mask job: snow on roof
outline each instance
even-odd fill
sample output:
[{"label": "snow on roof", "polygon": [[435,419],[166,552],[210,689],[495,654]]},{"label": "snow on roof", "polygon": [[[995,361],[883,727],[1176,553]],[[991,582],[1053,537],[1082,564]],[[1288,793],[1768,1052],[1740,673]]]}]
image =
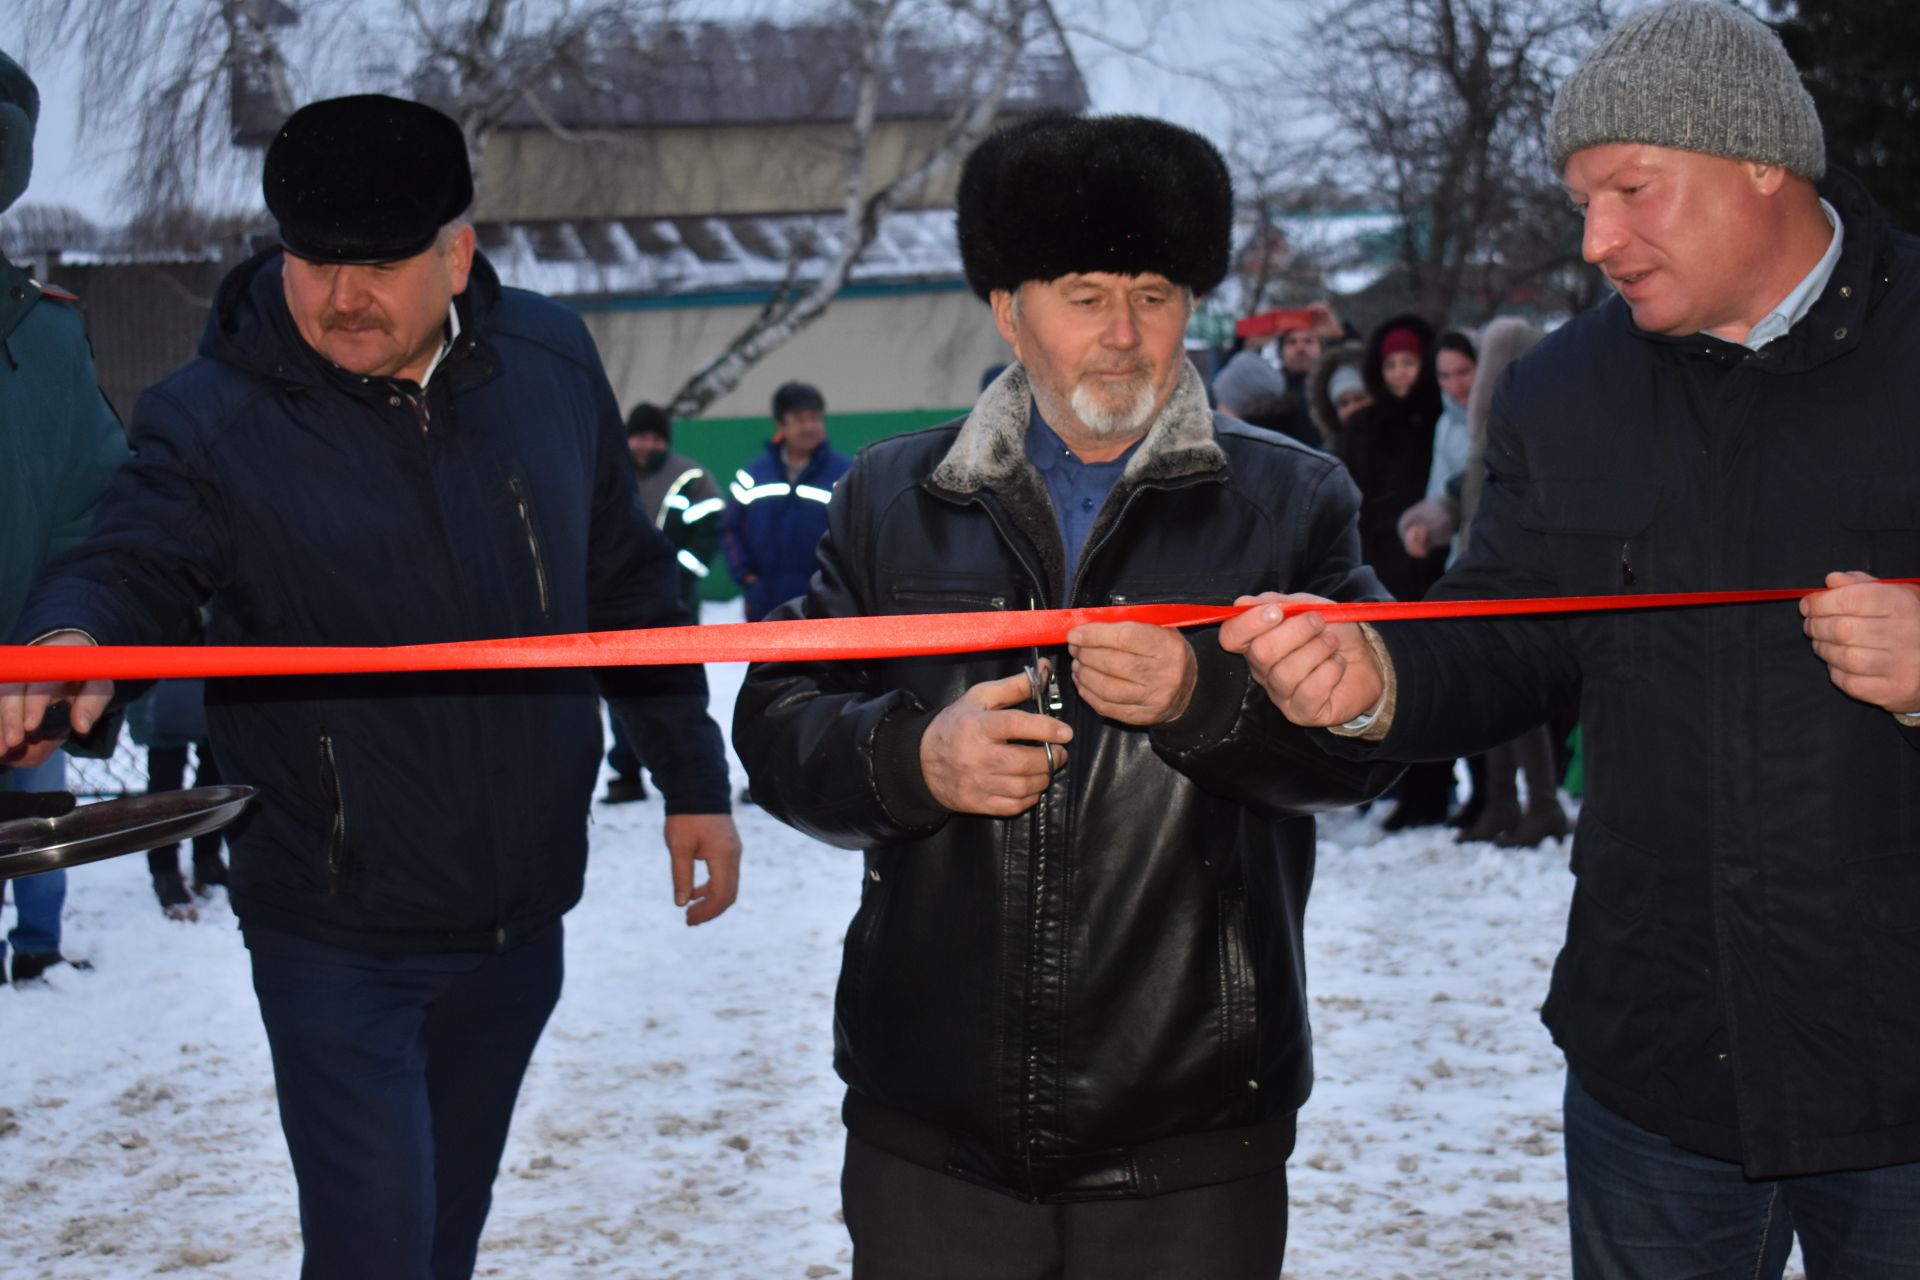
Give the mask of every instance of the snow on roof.
[{"label": "snow on roof", "polygon": [[[798,257],[792,274],[798,282],[820,278],[841,247],[839,214],[607,219],[475,224],[480,246],[506,283],[554,296],[637,295],[667,296],[724,290],[774,288],[787,278],[789,259]],[[851,279],[863,282],[958,279],[963,275],[951,209],[901,211],[883,218],[875,240],[855,264]]]},{"label": "snow on roof", "polygon": [[[509,112],[501,127],[589,129],[846,120],[854,115],[857,78],[850,73],[858,33],[847,23],[797,24],[700,22],[669,26],[640,46],[620,44],[589,49],[583,61],[554,70]],[[984,87],[991,59],[966,55],[965,45],[980,38],[961,25],[937,30],[924,24],[899,27],[883,46],[878,114],[881,119],[942,119]],[[1084,110],[1090,100],[1078,69],[1058,29],[1044,15],[1013,66],[1002,114]],[[451,87],[427,76],[414,86],[424,101],[443,101]]]}]

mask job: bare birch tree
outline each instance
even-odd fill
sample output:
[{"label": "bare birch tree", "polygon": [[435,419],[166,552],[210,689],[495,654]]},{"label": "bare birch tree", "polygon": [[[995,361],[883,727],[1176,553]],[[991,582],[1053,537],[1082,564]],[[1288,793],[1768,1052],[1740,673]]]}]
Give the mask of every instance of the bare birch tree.
[{"label": "bare birch tree", "polygon": [[854,38],[855,109],[847,126],[843,155],[843,202],[837,225],[837,250],[820,276],[801,283],[792,271],[754,319],[674,394],[667,408],[673,417],[694,417],[737,386],[749,368],[823,315],[877,235],[883,219],[957,164],[993,125],[1023,50],[1053,21],[1050,10],[1037,0],[951,0],[942,6],[952,18],[976,27],[972,38],[956,42],[955,57],[966,58],[970,90],[956,99],[937,145],[922,161],[873,189],[873,143],[889,42],[917,16],[909,0],[848,0]]}]

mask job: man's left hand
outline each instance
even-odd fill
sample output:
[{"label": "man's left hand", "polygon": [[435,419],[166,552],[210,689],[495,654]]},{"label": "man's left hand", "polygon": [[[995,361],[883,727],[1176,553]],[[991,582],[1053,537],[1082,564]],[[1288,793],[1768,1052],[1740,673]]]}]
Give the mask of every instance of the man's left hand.
[{"label": "man's left hand", "polygon": [[1827,574],[1827,591],[1802,598],[1803,627],[1817,656],[1827,664],[1833,684],[1852,698],[1898,713],[1920,712],[1920,586],[1882,582],[1860,571]]},{"label": "man's left hand", "polygon": [[[675,906],[686,908],[687,925],[700,925],[721,915],[736,901],[742,845],[731,815],[724,814],[678,814],[665,817],[664,836],[670,853]],[[698,860],[707,863],[708,881],[694,885],[694,865]]]},{"label": "man's left hand", "polygon": [[1067,637],[1075,685],[1088,704],[1102,716],[1127,724],[1151,726],[1175,719],[1189,707],[1197,677],[1197,662],[1186,638],[1176,630],[1140,623],[1085,624],[1073,629]]}]

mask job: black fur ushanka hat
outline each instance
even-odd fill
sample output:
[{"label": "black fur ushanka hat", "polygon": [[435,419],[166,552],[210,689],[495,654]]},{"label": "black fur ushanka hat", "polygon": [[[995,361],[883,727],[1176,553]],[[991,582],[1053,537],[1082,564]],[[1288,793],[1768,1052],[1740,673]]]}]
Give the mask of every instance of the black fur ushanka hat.
[{"label": "black fur ushanka hat", "polygon": [[1071,273],[1159,274],[1201,295],[1222,282],[1229,267],[1233,196],[1230,175],[1217,149],[1199,134],[1161,120],[1135,116],[1075,117],[1054,114],[1028,118],[1001,128],[983,140],[965,161],[958,187],[958,238],[967,282],[983,300],[995,289],[1014,290],[1029,280],[1049,281]]}]

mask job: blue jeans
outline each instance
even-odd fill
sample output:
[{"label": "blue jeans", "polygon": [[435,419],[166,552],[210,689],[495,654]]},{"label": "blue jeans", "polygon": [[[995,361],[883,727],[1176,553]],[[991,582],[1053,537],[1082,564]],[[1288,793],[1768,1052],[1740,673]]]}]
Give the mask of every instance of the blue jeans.
[{"label": "blue jeans", "polygon": [[304,1253],[302,1280],[465,1280],[470,1277],[521,1078],[559,993],[563,974],[563,931],[559,922],[507,953],[364,955],[254,928],[247,931],[254,984],[270,1046],[281,1118],[298,1186]]},{"label": "blue jeans", "polygon": [[1920,1280],[1920,1162],[1869,1170],[1752,1181],[1738,1164],[1688,1152],[1616,1114],[1589,1096],[1569,1071],[1565,1099],[1565,1139],[1574,1280],[1779,1280],[1797,1232],[1809,1280]]},{"label": "blue jeans", "polygon": [[[0,970],[5,968],[8,942],[19,954],[40,955],[58,954],[60,948],[62,911],[66,894],[66,871],[55,870],[7,881],[18,914],[14,927],[0,943]],[[45,762],[31,769],[0,769],[0,789],[18,791],[64,791],[66,784],[66,754],[58,751]]]}]

